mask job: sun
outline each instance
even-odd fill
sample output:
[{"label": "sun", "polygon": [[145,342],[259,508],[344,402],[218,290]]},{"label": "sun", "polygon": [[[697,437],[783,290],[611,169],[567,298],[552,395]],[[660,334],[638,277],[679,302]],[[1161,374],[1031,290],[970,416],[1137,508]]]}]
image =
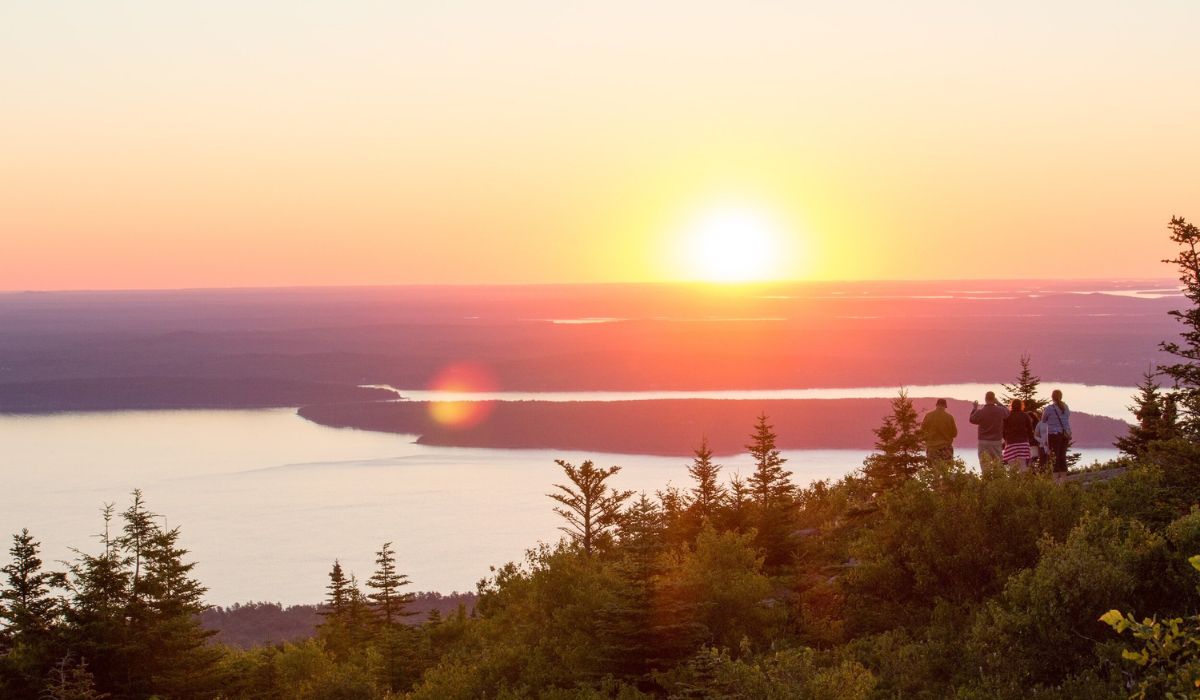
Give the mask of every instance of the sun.
[{"label": "sun", "polygon": [[780,277],[787,237],[779,222],[763,210],[745,206],[727,206],[709,208],[696,216],[683,228],[682,242],[686,276],[691,279],[713,282],[736,283],[774,280]]}]

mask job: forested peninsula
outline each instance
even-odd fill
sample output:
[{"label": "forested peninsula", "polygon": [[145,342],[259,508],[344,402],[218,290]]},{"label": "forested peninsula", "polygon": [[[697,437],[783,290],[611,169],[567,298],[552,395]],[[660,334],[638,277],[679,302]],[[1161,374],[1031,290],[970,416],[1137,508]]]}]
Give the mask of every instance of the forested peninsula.
[{"label": "forested peninsula", "polygon": [[[745,429],[759,413],[768,413],[778,430],[780,449],[871,449],[874,439],[872,431],[891,409],[888,399],[735,400],[673,399],[665,400],[555,402],[521,401],[493,401],[477,407],[487,415],[474,425],[449,425],[437,421],[428,401],[404,401],[321,404],[300,408],[299,415],[323,425],[416,435],[418,443],[439,446],[581,450],[615,453],[684,456],[692,454],[690,444],[703,434],[716,455],[741,453],[746,442]],[[1075,447],[1108,447],[1129,428],[1126,422],[1076,411],[1072,416]],[[971,402],[951,400],[948,409],[956,417],[960,435],[955,444],[968,449],[976,444],[976,427],[968,423]],[[921,413],[933,408],[935,397],[912,399]]]}]

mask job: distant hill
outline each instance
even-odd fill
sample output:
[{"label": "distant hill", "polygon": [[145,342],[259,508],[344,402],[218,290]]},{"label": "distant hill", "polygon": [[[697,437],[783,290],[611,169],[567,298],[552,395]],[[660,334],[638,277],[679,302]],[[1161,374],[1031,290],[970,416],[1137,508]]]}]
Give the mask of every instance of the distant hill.
[{"label": "distant hill", "polygon": [[[756,416],[765,412],[774,423],[781,449],[871,449],[875,438],[872,432],[890,412],[889,399],[732,400],[686,399],[600,402],[491,402],[488,418],[473,427],[457,429],[440,425],[429,417],[429,403],[411,401],[307,406],[299,410],[303,417],[324,425],[419,435],[418,442],[429,445],[496,448],[536,448],[686,456],[704,435],[717,454],[743,453],[748,434]],[[1076,447],[1111,447],[1116,437],[1127,432],[1126,423],[1110,418],[1074,413],[1072,419]],[[968,423],[971,403],[952,400],[948,409],[957,420],[960,436],[955,445],[965,448],[975,446],[976,428]],[[935,398],[913,398],[921,414],[933,408]]]}]

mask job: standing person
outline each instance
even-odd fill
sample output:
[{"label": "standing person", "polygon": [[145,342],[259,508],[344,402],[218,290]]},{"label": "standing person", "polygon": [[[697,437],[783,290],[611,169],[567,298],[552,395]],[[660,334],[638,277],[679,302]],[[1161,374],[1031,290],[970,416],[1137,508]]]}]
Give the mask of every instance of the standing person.
[{"label": "standing person", "polygon": [[1007,464],[1011,464],[1021,471],[1028,470],[1032,452],[1030,444],[1033,439],[1033,424],[1029,416],[1023,409],[1023,404],[1021,400],[1015,398],[1011,403],[1011,410],[1004,422],[1003,434],[1004,446],[1002,459]]},{"label": "standing person", "polygon": [[1048,463],[1048,434],[1042,421],[1042,413],[1039,409],[1030,413],[1033,429],[1033,439],[1031,445],[1031,467],[1040,474],[1044,472]]},{"label": "standing person", "polygon": [[941,460],[948,461],[954,458],[953,441],[957,434],[957,426],[954,418],[947,410],[947,399],[937,399],[935,409],[923,418],[921,429],[926,446],[926,454],[929,461]]},{"label": "standing person", "polygon": [[1053,471],[1056,476],[1067,474],[1067,449],[1071,440],[1070,409],[1062,400],[1063,396],[1061,390],[1056,389],[1051,393],[1052,401],[1043,410],[1042,422],[1046,427],[1048,451],[1052,456]]},{"label": "standing person", "polygon": [[978,401],[974,402],[974,407],[969,419],[970,423],[978,426],[978,453],[982,472],[986,460],[997,461],[1002,459],[1003,449],[1004,422],[1008,415],[1008,410],[999,404],[993,391],[988,391],[985,396],[985,404],[981,407]]}]

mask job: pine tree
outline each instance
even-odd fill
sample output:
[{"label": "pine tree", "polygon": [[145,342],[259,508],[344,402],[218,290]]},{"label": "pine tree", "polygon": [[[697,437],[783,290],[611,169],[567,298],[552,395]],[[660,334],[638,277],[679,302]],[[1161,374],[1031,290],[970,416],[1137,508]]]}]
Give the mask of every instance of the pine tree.
[{"label": "pine tree", "polygon": [[1172,379],[1174,399],[1180,412],[1178,422],[1180,429],[1192,438],[1200,434],[1200,248],[1200,228],[1187,222],[1183,217],[1173,217],[1168,224],[1171,240],[1181,247],[1176,257],[1162,261],[1178,265],[1184,296],[1190,303],[1190,308],[1168,312],[1185,328],[1180,334],[1181,341],[1160,342],[1160,349],[1178,358],[1178,362],[1160,367],[1160,372]]},{"label": "pine tree", "polygon": [[374,591],[367,596],[373,603],[374,610],[382,619],[385,625],[389,626],[399,622],[399,618],[410,616],[416,613],[406,609],[415,598],[411,592],[401,593],[399,589],[410,584],[407,575],[397,573],[395,562],[395,553],[391,548],[392,542],[385,542],[376,554],[377,569],[366,585]]},{"label": "pine tree", "polygon": [[786,563],[790,557],[789,536],[795,489],[790,479],[792,473],[783,469],[784,460],[776,446],[776,436],[765,414],[758,417],[750,443],[746,447],[754,460],[755,468],[747,482],[753,497],[752,522],[756,530],[755,543],[764,552],[767,565],[776,568]]},{"label": "pine tree", "polygon": [[786,459],[782,457],[776,446],[777,437],[765,414],[758,416],[750,444],[745,445],[754,461],[755,469],[748,479],[748,484],[757,505],[761,508],[768,508],[789,501],[795,488],[790,479],[792,473],[783,469]]},{"label": "pine tree", "polygon": [[339,562],[336,558],[329,576],[330,584],[325,588],[329,591],[325,606],[319,613],[328,620],[339,618],[345,615],[348,603],[348,594],[347,589],[348,583]]},{"label": "pine tree", "polygon": [[643,491],[625,510],[621,515],[617,532],[621,546],[626,551],[641,551],[647,549],[657,549],[661,540],[665,517],[664,510],[647,497]]},{"label": "pine tree", "polygon": [[129,593],[129,613],[136,619],[142,615],[145,593],[142,577],[145,549],[154,536],[157,527],[154,520],[157,516],[146,509],[141,489],[135,489],[131,494],[133,501],[130,506],[122,515],[124,520],[123,533],[118,545],[128,552],[132,563],[131,579]]},{"label": "pine tree", "polygon": [[98,689],[122,697],[145,697],[155,695],[178,697],[212,696],[212,670],[220,653],[205,643],[211,634],[201,628],[197,615],[206,608],[201,599],[205,590],[191,575],[194,564],[183,561],[188,551],[179,546],[179,529],[163,529],[156,524],[139,491],[134,491],[132,504],[122,515],[124,521],[120,537],[112,537],[113,505],[104,506],[104,531],[100,537],[104,551],[96,556],[80,552],[71,568],[73,599],[66,612],[69,646],[89,662]]},{"label": "pine tree", "polygon": [[712,462],[713,454],[706,438],[702,438],[701,445],[694,450],[695,458],[688,468],[688,473],[696,484],[690,489],[691,499],[691,509],[701,523],[714,517],[726,497],[726,492],[718,480],[721,466]]},{"label": "pine tree", "polygon": [[551,493],[546,495],[563,505],[553,509],[569,523],[559,529],[567,533],[590,556],[599,542],[609,535],[616,524],[623,504],[632,495],[634,491],[618,491],[605,485],[606,480],[621,470],[619,466],[597,469],[590,460],[583,462],[578,468],[562,460],[554,460],[564,471],[572,485],[554,484],[563,493]]},{"label": "pine tree", "polygon": [[5,586],[0,591],[0,620],[4,621],[9,637],[14,640],[43,637],[49,634],[55,624],[58,612],[58,603],[50,594],[51,587],[56,578],[54,574],[42,570],[42,561],[39,556],[40,543],[34,540],[26,528],[12,536],[13,543],[9,551],[10,563],[0,570],[6,577]]},{"label": "pine tree", "polygon": [[345,619],[345,626],[347,633],[347,649],[357,648],[366,644],[372,638],[375,628],[375,615],[370,601],[360,588],[356,576],[352,574],[347,584],[347,605]]},{"label": "pine tree", "polygon": [[0,697],[31,697],[36,695],[49,668],[62,651],[57,648],[60,602],[50,594],[52,589],[63,585],[60,575],[44,571],[39,554],[40,544],[25,530],[12,536],[13,544],[9,551],[11,562],[0,570],[4,575],[4,585],[0,587]]},{"label": "pine tree", "polygon": [[748,526],[750,506],[752,502],[752,494],[746,481],[736,472],[730,479],[726,507],[724,511],[727,527],[738,532],[744,532]]},{"label": "pine tree", "polygon": [[1027,353],[1020,356],[1020,370],[1017,376],[1015,385],[1002,384],[1003,391],[1001,402],[1008,406],[1014,399],[1021,400],[1025,411],[1040,410],[1049,401],[1038,397],[1038,389],[1041,382],[1040,378],[1031,372],[1031,357]]},{"label": "pine tree", "polygon": [[320,612],[324,619],[317,629],[317,635],[335,657],[350,647],[350,608],[354,594],[352,581],[346,578],[339,561],[335,560],[329,576],[331,583],[327,586],[328,594],[325,605]]},{"label": "pine tree", "polygon": [[207,643],[214,632],[203,628],[199,622],[199,614],[209,607],[202,601],[206,588],[191,575],[196,563],[184,561],[188,551],[179,545],[180,531],[179,527],[167,529],[156,526],[142,548],[143,564],[142,585],[147,613],[145,639],[135,640],[135,658],[153,658],[158,663],[150,669],[148,685],[156,694],[166,697],[184,697],[201,695],[213,684],[212,671],[221,654]]},{"label": "pine tree", "polygon": [[104,529],[98,536],[103,551],[93,555],[75,549],[77,557],[69,569],[72,600],[65,610],[69,647],[88,660],[98,688],[113,690],[125,680],[127,635],[125,615],[131,577],[130,561],[119,545],[118,539],[112,535],[114,504],[106,504],[102,510]]},{"label": "pine tree", "polygon": [[656,594],[656,582],[661,573],[662,553],[667,547],[664,537],[664,512],[643,492],[623,512],[618,533],[620,545],[617,558],[610,566],[617,579],[611,590],[611,596],[597,612],[598,649],[605,667],[621,679],[636,681],[646,678],[651,670],[666,665],[679,641],[678,628],[681,619],[673,612],[674,603]]},{"label": "pine tree", "polygon": [[912,477],[926,461],[923,451],[921,431],[917,413],[905,390],[901,390],[898,396],[891,403],[892,413],[884,418],[882,425],[873,431],[876,435],[875,452],[864,461],[864,472],[877,492],[892,489],[905,480]]},{"label": "pine tree", "polygon": [[664,537],[668,537],[671,541],[681,542],[686,539],[687,533],[689,500],[686,494],[679,488],[668,483],[667,487],[655,492],[661,512],[661,523],[665,532]]},{"label": "pine tree", "polygon": [[1138,424],[1131,425],[1127,434],[1119,438],[1114,444],[1122,453],[1135,458],[1142,456],[1150,443],[1170,438],[1174,432],[1173,417],[1173,410],[1168,411],[1167,400],[1155,378],[1158,374],[1148,370],[1143,376],[1143,381],[1138,387],[1139,393],[1133,397],[1134,405],[1129,407]]},{"label": "pine tree", "polygon": [[410,584],[408,577],[397,572],[392,542],[385,542],[376,554],[377,569],[366,585],[373,590],[367,597],[371,601],[377,623],[382,622],[375,645],[383,659],[382,684],[387,692],[412,684],[415,679],[411,664],[403,663],[407,659],[411,662],[414,656],[411,630],[400,625],[400,619],[416,613],[406,608],[416,598],[411,592],[401,593],[400,589]]}]

